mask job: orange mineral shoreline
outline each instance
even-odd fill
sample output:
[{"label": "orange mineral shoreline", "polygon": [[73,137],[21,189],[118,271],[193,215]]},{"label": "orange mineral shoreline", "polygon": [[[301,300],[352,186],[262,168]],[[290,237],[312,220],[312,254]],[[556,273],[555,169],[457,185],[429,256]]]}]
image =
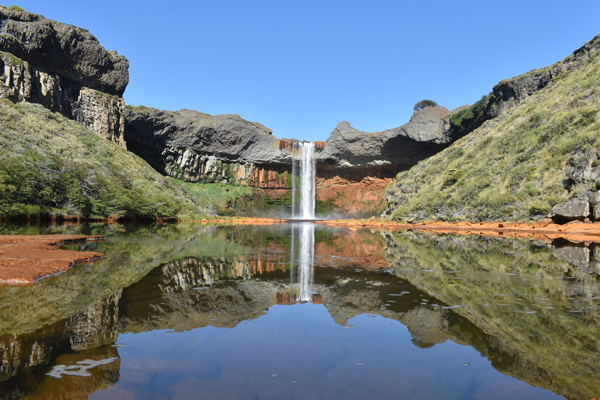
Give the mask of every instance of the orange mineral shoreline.
[{"label": "orange mineral shoreline", "polygon": [[67,244],[103,240],[103,236],[58,235],[0,235],[0,284],[21,285],[33,284],[38,280],[65,271],[75,264],[94,261],[106,257],[98,252],[84,252],[61,250],[58,246]]},{"label": "orange mineral shoreline", "polygon": [[561,238],[574,242],[587,242],[600,243],[600,222],[591,222],[573,221],[566,224],[557,224],[550,220],[531,222],[454,222],[429,221],[416,223],[402,223],[384,220],[330,220],[326,221],[317,221],[317,223],[332,227],[346,227],[352,229],[362,228],[383,229],[392,231],[401,230],[426,231],[440,233],[452,233],[470,235],[527,237],[531,237],[545,241],[550,241]]},{"label": "orange mineral shoreline", "polygon": [[[452,233],[468,235],[527,237],[549,242],[561,238],[574,242],[585,242],[600,243],[600,222],[592,222],[574,221],[564,224],[556,224],[551,219],[533,222],[452,222],[430,221],[415,223],[402,223],[379,219],[360,220],[350,219],[341,219],[339,220],[316,220],[315,223],[331,227],[342,227],[354,230],[365,228],[372,229],[380,229],[392,231],[401,230],[426,231],[440,233]],[[186,221],[180,222],[194,222],[241,225],[265,225],[286,223],[292,221],[287,219],[253,218],[241,218]]]}]

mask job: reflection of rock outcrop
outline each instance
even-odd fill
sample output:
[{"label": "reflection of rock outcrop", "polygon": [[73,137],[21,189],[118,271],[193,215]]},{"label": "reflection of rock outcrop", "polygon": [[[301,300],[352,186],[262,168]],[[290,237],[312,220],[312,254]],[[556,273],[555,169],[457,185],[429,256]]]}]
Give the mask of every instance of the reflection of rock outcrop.
[{"label": "reflection of rock outcrop", "polygon": [[256,318],[277,301],[277,295],[285,291],[284,284],[262,282],[249,279],[250,264],[238,261],[227,262],[211,259],[191,259],[169,264],[155,269],[139,282],[126,289],[123,293],[123,298],[120,305],[119,330],[127,332],[148,331],[154,329],[171,329],[182,331],[204,326],[233,327],[241,321]]},{"label": "reflection of rock outcrop", "polygon": [[[211,244],[217,243],[225,249],[241,251],[239,245],[225,240],[221,236],[211,237],[209,229],[200,226],[165,226],[161,228],[137,226],[126,231],[120,226],[112,225],[94,233],[107,234],[108,240],[85,248],[106,254],[106,258],[91,265],[78,265],[55,277],[41,281],[31,286],[0,286],[0,336],[7,333],[16,334],[32,332],[48,324],[52,324],[90,306],[98,299],[103,299],[137,281],[158,265],[188,254],[193,254],[211,249]],[[193,241],[195,237],[202,238],[205,246],[196,245]],[[111,239],[115,232],[119,232],[118,238]]]},{"label": "reflection of rock outcrop", "polygon": [[122,293],[122,289],[105,299],[98,301],[89,307],[74,314],[69,320],[67,329],[73,332],[70,338],[72,350],[77,350],[95,347],[99,346],[103,344],[115,342],[117,338],[118,334],[115,328],[118,320],[118,303]]},{"label": "reflection of rock outcrop", "polygon": [[[54,364],[63,364],[70,365],[80,360],[89,359],[97,360],[118,357],[116,348],[102,345],[113,343],[117,336],[116,326],[117,304],[121,292],[118,292],[106,299],[100,300],[69,318],[44,327],[34,333],[0,336],[0,398],[19,398],[34,393],[42,398],[59,399],[84,398],[102,386],[115,383],[118,379],[119,361],[90,369],[93,379],[81,379],[81,377],[69,377],[58,386],[52,383],[53,378],[44,376]],[[70,354],[76,350],[78,354]]]},{"label": "reflection of rock outcrop", "polygon": [[[545,244],[514,239],[500,239],[485,237],[466,237],[455,235],[436,235],[405,233],[386,234],[388,242],[388,260],[395,269],[396,274],[427,293],[436,293],[439,300],[449,305],[464,305],[452,311],[480,331],[488,338],[482,343],[474,344],[472,336],[465,335],[462,339],[488,357],[497,369],[534,385],[545,387],[570,399],[590,398],[600,392],[600,387],[596,378],[600,370],[597,360],[597,352],[600,347],[597,332],[599,327],[597,308],[593,300],[600,296],[600,288],[595,277],[581,272],[565,261],[554,257],[550,249]],[[500,359],[495,355],[498,348],[511,357]]]}]

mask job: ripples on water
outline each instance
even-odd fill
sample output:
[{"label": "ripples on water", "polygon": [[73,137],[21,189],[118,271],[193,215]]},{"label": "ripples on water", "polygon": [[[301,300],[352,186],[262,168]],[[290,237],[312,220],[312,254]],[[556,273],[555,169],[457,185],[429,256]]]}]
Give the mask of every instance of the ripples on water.
[{"label": "ripples on water", "polygon": [[74,267],[66,273],[26,287],[0,286],[0,399],[35,398],[150,399],[225,398],[255,399],[378,398],[467,398],[588,399],[600,395],[598,355],[600,348],[598,334],[600,295],[596,249],[562,242],[553,244],[524,240],[421,233],[335,230],[306,223],[261,227],[213,227],[190,225],[39,227],[3,226],[0,231],[22,233],[54,232],[106,234],[106,241],[83,246],[107,254],[106,260]]}]

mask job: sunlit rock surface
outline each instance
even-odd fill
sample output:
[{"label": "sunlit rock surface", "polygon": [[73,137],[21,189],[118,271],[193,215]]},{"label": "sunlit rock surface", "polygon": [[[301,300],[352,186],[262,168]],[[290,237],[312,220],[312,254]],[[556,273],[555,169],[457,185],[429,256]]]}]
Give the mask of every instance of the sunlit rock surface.
[{"label": "sunlit rock surface", "polygon": [[96,38],[84,29],[50,20],[42,16],[24,11],[10,10],[3,6],[0,10],[0,68],[3,73],[0,83],[0,98],[38,103],[53,111],[80,122],[83,126],[125,147],[123,110],[125,105],[122,96],[129,81],[128,60],[114,51],[109,52],[101,46]]}]

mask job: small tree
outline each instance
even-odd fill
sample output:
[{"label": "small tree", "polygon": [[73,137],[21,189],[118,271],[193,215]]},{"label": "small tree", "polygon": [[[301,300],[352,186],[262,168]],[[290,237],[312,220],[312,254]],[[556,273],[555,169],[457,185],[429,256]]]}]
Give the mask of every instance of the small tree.
[{"label": "small tree", "polygon": [[416,111],[421,110],[427,107],[431,107],[438,106],[438,105],[435,101],[429,100],[421,100],[415,104],[414,109]]}]

